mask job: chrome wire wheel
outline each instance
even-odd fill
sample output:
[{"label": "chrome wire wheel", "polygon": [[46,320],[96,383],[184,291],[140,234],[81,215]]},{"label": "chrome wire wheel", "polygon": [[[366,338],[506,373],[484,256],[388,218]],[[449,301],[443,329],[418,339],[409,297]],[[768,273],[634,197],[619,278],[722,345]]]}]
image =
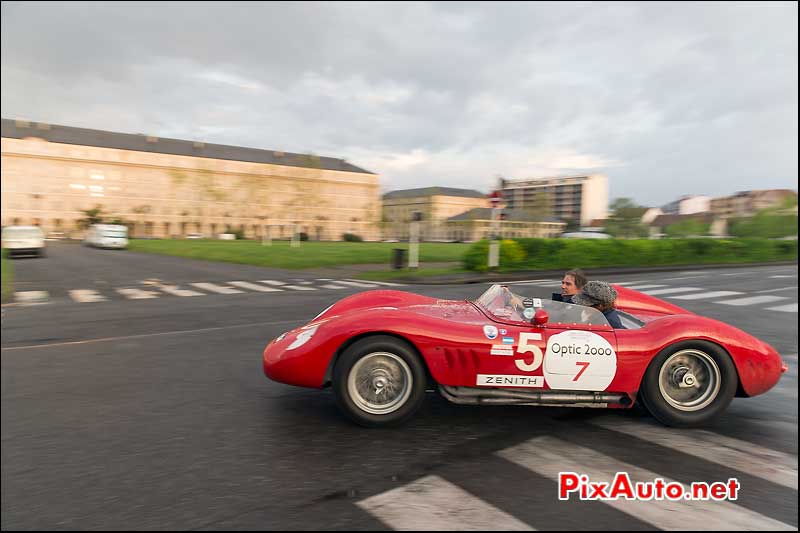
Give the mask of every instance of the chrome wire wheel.
[{"label": "chrome wire wheel", "polygon": [[359,409],[365,412],[376,415],[384,415],[392,413],[401,408],[408,400],[411,395],[413,386],[413,376],[409,365],[398,355],[387,352],[372,352],[361,357],[352,367],[347,378],[347,388],[350,398]]},{"label": "chrome wire wheel", "polygon": [[721,371],[712,356],[700,350],[692,348],[678,351],[666,359],[660,369],[658,377],[658,384],[661,395],[666,402],[676,409],[686,412],[699,411],[713,402],[719,393],[721,386]]}]

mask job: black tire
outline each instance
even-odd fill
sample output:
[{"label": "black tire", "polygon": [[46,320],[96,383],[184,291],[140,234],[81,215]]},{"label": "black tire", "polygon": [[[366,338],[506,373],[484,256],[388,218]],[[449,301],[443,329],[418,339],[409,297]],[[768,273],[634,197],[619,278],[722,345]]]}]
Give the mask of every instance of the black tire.
[{"label": "black tire", "polygon": [[[424,365],[414,349],[407,343],[394,337],[383,335],[376,335],[356,341],[341,354],[334,368],[332,385],[337,404],[347,417],[358,424],[367,427],[385,427],[399,425],[413,416],[421,406],[425,396],[427,377]],[[372,394],[372,386],[365,388],[368,379],[376,388],[376,394]]]},{"label": "black tire", "polygon": [[[721,347],[706,341],[694,340],[680,342],[663,349],[651,362],[644,376],[640,394],[645,407],[657,420],[666,425],[676,427],[695,427],[704,425],[718,416],[727,408],[735,395],[738,383],[738,374],[730,357]],[[693,377],[696,385],[688,385],[686,379],[690,382]]]}]

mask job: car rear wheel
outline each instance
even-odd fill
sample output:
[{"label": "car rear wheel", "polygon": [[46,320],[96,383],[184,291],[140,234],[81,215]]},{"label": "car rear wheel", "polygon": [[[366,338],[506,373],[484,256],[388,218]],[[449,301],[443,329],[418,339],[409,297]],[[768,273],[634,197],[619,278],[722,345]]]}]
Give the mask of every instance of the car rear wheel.
[{"label": "car rear wheel", "polygon": [[666,425],[677,427],[693,427],[705,424],[723,412],[731,402],[735,394],[738,382],[738,376],[734,365],[728,354],[718,346],[706,341],[687,341],[673,345],[661,351],[651,362],[645,374],[641,391],[641,397],[646,407],[655,418]]},{"label": "car rear wheel", "polygon": [[381,335],[364,338],[349,346],[341,355],[334,368],[333,381],[334,394],[338,405],[351,420],[366,427],[380,427],[397,425],[409,419],[420,408],[424,398],[426,383],[426,372],[420,358],[409,344],[394,337]]}]

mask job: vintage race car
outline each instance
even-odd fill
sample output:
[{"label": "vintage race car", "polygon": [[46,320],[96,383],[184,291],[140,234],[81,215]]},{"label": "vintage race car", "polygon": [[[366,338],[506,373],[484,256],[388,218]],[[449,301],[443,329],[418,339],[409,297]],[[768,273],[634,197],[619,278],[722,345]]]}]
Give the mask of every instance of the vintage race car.
[{"label": "vintage race car", "polygon": [[592,308],[526,296],[502,285],[494,285],[474,301],[442,300],[406,292],[381,289],[352,295],[330,306],[306,325],[283,334],[270,342],[263,353],[264,375],[281,383],[318,388],[332,386],[336,401],[346,415],[358,424],[372,427],[394,425],[409,419],[421,406],[426,390],[437,389],[444,398],[458,404],[493,404],[628,408],[638,401],[663,424],[684,427],[702,425],[720,414],[736,396],[751,397],[771,389],[788,368],[773,347],[730,325],[699,315],[653,297],[617,285],[617,304],[625,329],[612,329],[602,313]]}]

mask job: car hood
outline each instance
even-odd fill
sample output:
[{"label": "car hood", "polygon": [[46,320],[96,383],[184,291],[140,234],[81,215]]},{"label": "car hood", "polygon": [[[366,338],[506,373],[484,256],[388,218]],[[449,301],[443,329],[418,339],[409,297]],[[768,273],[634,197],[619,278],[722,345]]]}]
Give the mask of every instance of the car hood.
[{"label": "car hood", "polygon": [[359,293],[340,300],[314,319],[315,321],[356,311],[375,310],[381,309],[390,310],[401,310],[437,318],[472,322],[486,321],[485,317],[469,301],[443,300],[407,292],[391,290],[376,290]]}]

